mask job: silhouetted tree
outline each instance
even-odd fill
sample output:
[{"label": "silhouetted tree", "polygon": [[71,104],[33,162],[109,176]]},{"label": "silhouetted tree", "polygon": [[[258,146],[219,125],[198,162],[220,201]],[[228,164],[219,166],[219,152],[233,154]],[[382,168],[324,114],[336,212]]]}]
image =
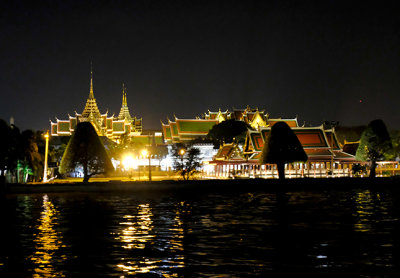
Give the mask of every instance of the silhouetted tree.
[{"label": "silhouetted tree", "polygon": [[[23,154],[20,162],[24,168],[28,166],[31,170],[32,168],[33,178],[35,181],[39,181],[43,179],[44,161],[44,144],[42,136],[42,132],[35,132],[31,130],[24,130],[21,134],[21,150]],[[39,146],[41,147],[39,150]]]},{"label": "silhouetted tree", "polygon": [[377,119],[370,122],[367,127],[362,134],[358,148],[356,154],[356,159],[370,162],[370,177],[372,178],[376,176],[376,171],[377,161],[379,161],[392,158],[389,156],[392,155],[392,144],[391,139],[385,124],[381,119]]},{"label": "silhouetted tree", "polygon": [[0,179],[0,185],[5,183],[5,170],[12,172],[16,169],[18,161],[21,155],[19,151],[19,140],[20,134],[19,130],[16,126],[12,125],[8,125],[4,120],[0,119],[0,172],[1,170]]},{"label": "silhouetted tree", "polygon": [[260,160],[260,164],[268,164],[266,163],[276,164],[278,169],[279,179],[285,179],[285,172],[284,168],[286,163],[291,163],[297,161],[307,161],[308,158],[300,142],[295,134],[285,122],[279,122],[272,126],[271,130],[266,142],[265,142]]},{"label": "silhouetted tree", "polygon": [[178,143],[173,145],[172,150],[172,155],[174,158],[174,164],[173,166],[175,171],[176,171],[181,175],[184,180],[187,180],[195,174],[201,166],[200,150],[192,146],[187,146],[183,144]]},{"label": "silhouetted tree", "polygon": [[[11,139],[12,141],[10,151],[10,160],[9,169],[15,173],[16,175],[19,173],[15,170],[17,170],[18,166],[18,162],[22,159],[23,155],[21,149],[20,150],[21,134],[19,128],[12,124],[10,125],[11,135]],[[18,177],[17,178],[17,182],[19,182]]]},{"label": "silhouetted tree", "polygon": [[63,174],[74,170],[78,166],[82,166],[84,177],[83,182],[88,182],[90,177],[97,174],[110,172],[114,170],[113,166],[109,157],[94,128],[90,122],[82,122],[77,125],[74,133],[71,137],[60,164],[60,173]]},{"label": "silhouetted tree", "polygon": [[58,164],[60,163],[70,138],[69,136],[55,136],[50,138],[49,147],[49,161],[54,162]]},{"label": "silhouetted tree", "polygon": [[247,131],[249,127],[245,122],[241,121],[237,121],[233,119],[229,119],[231,120],[226,120],[212,127],[207,136],[207,138],[212,139],[214,143],[218,147],[224,143],[232,143],[234,138],[236,139],[236,142],[244,141],[245,136]]},{"label": "silhouetted tree", "polygon": [[124,134],[119,137],[118,143],[114,142],[111,143],[108,148],[108,153],[110,157],[116,160],[122,161],[124,155],[129,152],[132,153],[141,153],[137,151],[138,148],[139,147],[132,143],[131,138],[127,135],[129,134]]},{"label": "silhouetted tree", "polygon": [[392,141],[393,153],[393,158],[399,158],[400,156],[400,130],[393,130],[392,132],[391,130],[390,136]]}]

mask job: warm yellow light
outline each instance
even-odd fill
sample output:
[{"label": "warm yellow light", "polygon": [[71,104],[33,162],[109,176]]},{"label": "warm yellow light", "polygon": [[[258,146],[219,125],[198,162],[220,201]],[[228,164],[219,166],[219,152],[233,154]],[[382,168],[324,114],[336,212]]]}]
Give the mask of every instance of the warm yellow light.
[{"label": "warm yellow light", "polygon": [[182,157],[185,153],[185,149],[180,149],[179,153]]},{"label": "warm yellow light", "polygon": [[135,159],[130,155],[126,155],[128,156],[125,156],[122,162],[123,165],[126,170],[132,169],[133,168],[135,163]]},{"label": "warm yellow light", "polygon": [[143,157],[147,157],[148,155],[148,151],[145,149],[144,148],[141,152],[141,154]]}]

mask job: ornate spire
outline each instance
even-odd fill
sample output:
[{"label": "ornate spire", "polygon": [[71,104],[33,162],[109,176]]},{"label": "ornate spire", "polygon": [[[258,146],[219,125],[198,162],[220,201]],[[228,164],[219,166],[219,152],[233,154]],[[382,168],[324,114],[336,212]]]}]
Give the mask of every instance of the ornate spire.
[{"label": "ornate spire", "polygon": [[123,93],[122,91],[123,95],[122,105],[123,107],[127,106],[127,101],[126,92],[126,88],[124,84],[123,85]]},{"label": "ornate spire", "polygon": [[91,65],[91,75],[90,84],[90,88],[89,99],[94,99],[93,86],[93,75],[92,62]]},{"label": "ornate spire", "polygon": [[131,115],[130,117],[129,109],[127,104],[127,100],[126,89],[125,85],[123,83],[122,98],[122,106],[119,114],[118,117],[119,120],[125,120],[131,121],[132,119]]},{"label": "ornate spire", "polygon": [[88,121],[92,121],[93,118],[97,120],[97,121],[101,121],[101,115],[99,111],[93,91],[93,74],[92,65],[91,67],[91,71],[90,88],[90,92],[83,113],[82,111],[82,116],[83,120],[85,119]]}]

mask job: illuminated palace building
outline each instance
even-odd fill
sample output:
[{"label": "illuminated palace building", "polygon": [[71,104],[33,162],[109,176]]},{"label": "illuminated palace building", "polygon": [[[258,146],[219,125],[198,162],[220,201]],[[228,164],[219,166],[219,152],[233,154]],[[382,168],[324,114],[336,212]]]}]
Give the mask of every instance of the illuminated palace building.
[{"label": "illuminated palace building", "polygon": [[137,118],[130,115],[127,103],[126,87],[123,85],[122,92],[122,106],[117,117],[113,115],[108,116],[108,112],[101,114],[97,105],[93,90],[93,76],[91,72],[89,97],[88,98],[83,112],[80,114],[75,111],[75,115],[73,116],[67,115],[70,117],[66,120],[60,120],[56,118],[55,122],[51,121],[51,136],[70,136],[79,122],[91,122],[99,136],[105,136],[110,139],[116,141],[121,135],[126,134],[129,136],[139,136],[142,131],[142,119]]},{"label": "illuminated palace building", "polygon": [[[196,138],[205,138],[212,126],[228,119],[246,122],[250,127],[247,132],[245,142],[241,144],[237,143],[224,144],[211,155],[206,155],[207,159],[203,159],[203,174],[207,176],[221,177],[242,176],[277,177],[276,165],[260,165],[259,160],[262,150],[272,126],[276,123],[282,121],[286,122],[296,135],[303,147],[309,159],[306,163],[294,163],[286,165],[286,174],[293,177],[322,177],[331,174],[338,176],[350,176],[353,163],[358,163],[352,154],[344,152],[338,141],[334,128],[327,128],[322,125],[314,127],[299,126],[297,119],[270,118],[264,111],[247,107],[246,109],[235,109],[228,111],[208,112],[201,116],[194,119],[180,119],[175,117],[174,121],[168,120],[168,124],[162,124],[164,138],[167,143],[187,142]],[[199,149],[203,149],[205,144],[200,144]]]}]

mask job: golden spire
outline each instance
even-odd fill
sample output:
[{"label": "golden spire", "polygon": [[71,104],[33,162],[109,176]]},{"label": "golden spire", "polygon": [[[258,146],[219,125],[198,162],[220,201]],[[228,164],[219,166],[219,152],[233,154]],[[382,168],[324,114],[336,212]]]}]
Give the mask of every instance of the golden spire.
[{"label": "golden spire", "polygon": [[92,62],[91,64],[91,74],[90,87],[90,91],[88,99],[87,99],[85,107],[83,112],[82,113],[82,118],[84,119],[88,119],[91,117],[97,120],[101,121],[101,115],[98,108],[96,101],[94,97],[93,88],[93,77]]},{"label": "golden spire", "polygon": [[92,65],[92,61],[91,63],[91,73],[90,88],[89,99],[93,99],[94,98],[93,87],[93,74]]},{"label": "golden spire", "polygon": [[120,120],[126,119],[130,121],[132,120],[132,119],[130,115],[129,110],[127,103],[127,96],[126,91],[126,87],[123,83],[123,87],[122,94],[123,94],[122,103],[121,109],[118,118]]},{"label": "golden spire", "polygon": [[123,107],[127,106],[127,102],[126,89],[125,85],[123,83],[123,93],[122,91],[123,95],[122,106],[125,106]]}]

